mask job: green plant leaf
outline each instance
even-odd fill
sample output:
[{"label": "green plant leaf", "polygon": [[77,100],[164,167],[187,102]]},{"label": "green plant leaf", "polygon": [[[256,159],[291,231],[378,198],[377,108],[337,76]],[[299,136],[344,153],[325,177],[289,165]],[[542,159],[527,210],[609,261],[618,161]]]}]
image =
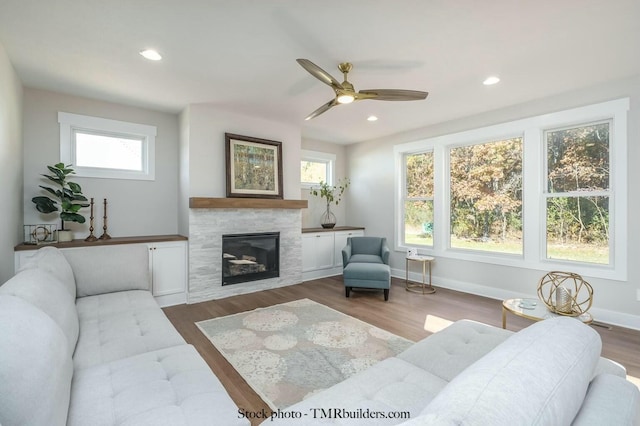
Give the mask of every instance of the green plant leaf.
[{"label": "green plant leaf", "polygon": [[78,184],[73,182],[69,182],[67,183],[70,189],[73,193],[77,194],[82,192],[81,186]]},{"label": "green plant leaf", "polygon": [[82,215],[75,213],[65,212],[61,212],[60,215],[61,220],[66,221],[81,223],[85,223],[85,219]]},{"label": "green plant leaf", "polygon": [[49,197],[43,196],[32,197],[32,202],[36,204],[36,209],[40,212],[45,214],[54,212],[59,211],[55,201],[50,199]]}]

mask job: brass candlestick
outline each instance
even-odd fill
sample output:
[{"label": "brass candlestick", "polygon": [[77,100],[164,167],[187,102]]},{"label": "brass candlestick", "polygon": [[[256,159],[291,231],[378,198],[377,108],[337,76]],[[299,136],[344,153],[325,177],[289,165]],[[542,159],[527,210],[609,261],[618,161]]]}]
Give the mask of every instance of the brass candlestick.
[{"label": "brass candlestick", "polygon": [[104,240],[111,239],[111,237],[107,232],[107,200],[105,197],[104,202],[104,206],[103,227],[103,233],[99,238],[100,240]]},{"label": "brass candlestick", "polygon": [[90,225],[89,229],[90,231],[90,235],[83,241],[92,242],[96,241],[99,239],[93,234],[94,228],[94,198],[90,198]]}]

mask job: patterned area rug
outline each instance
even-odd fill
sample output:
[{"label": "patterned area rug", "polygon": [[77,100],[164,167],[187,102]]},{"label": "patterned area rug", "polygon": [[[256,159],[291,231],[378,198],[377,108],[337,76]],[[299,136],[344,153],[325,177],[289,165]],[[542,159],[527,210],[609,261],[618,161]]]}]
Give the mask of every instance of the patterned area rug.
[{"label": "patterned area rug", "polygon": [[409,347],[413,342],[395,335],[308,299],[302,299],[291,302],[196,323],[199,328],[248,383],[272,409],[285,408],[311,395],[342,381],[355,374],[386,358],[394,356]]}]

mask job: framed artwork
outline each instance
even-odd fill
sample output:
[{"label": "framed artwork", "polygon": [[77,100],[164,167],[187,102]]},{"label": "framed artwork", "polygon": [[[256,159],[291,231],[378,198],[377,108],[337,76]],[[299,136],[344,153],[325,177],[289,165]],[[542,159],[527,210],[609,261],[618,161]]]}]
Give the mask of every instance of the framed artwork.
[{"label": "framed artwork", "polygon": [[226,183],[227,197],[243,197],[283,199],[282,171],[282,143],[280,142],[233,134],[225,133],[226,153]]}]

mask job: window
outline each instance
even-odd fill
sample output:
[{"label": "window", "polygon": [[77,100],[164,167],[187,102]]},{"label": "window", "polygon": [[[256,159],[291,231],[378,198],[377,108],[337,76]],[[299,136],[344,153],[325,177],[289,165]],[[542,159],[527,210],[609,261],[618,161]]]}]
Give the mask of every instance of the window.
[{"label": "window", "polygon": [[411,246],[433,246],[433,166],[433,151],[426,152],[404,155],[404,167],[405,175],[403,215],[404,244]]},{"label": "window", "polygon": [[336,158],[334,154],[302,150],[301,167],[301,184],[305,187],[310,187],[323,182],[333,185],[334,179],[334,166]]},{"label": "window", "polygon": [[72,164],[78,176],[123,179],[155,180],[155,143],[156,127],[67,113],[59,112],[58,117],[60,127],[61,161],[67,164]]},{"label": "window", "polygon": [[509,254],[523,254],[522,227],[522,137],[503,140],[460,147],[451,148],[449,161],[450,179],[450,248],[488,251]]},{"label": "window", "polygon": [[394,146],[396,170],[396,250],[406,251],[407,247],[416,247],[425,254],[501,265],[543,270],[568,270],[585,276],[618,280],[627,280],[627,114],[630,100],[625,98],[399,145]]},{"label": "window", "polygon": [[609,143],[610,121],[562,129],[549,130],[545,132],[547,159],[546,222],[546,258],[609,265],[609,249],[610,151]]}]

